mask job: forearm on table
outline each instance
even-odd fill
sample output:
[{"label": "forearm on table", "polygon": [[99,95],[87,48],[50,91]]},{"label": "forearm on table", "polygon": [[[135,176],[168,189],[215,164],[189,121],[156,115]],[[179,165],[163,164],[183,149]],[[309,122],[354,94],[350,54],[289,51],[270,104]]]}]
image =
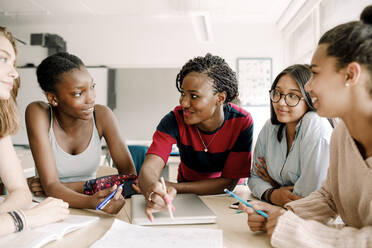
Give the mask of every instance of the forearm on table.
[{"label": "forearm on table", "polygon": [[210,179],[192,182],[188,182],[176,183],[167,182],[168,185],[172,186],[176,189],[178,193],[192,193],[200,195],[207,195],[220,194],[224,193],[224,189],[226,188],[230,190],[233,190],[237,183],[239,179],[219,178],[213,178],[215,179]]},{"label": "forearm on table", "polygon": [[248,184],[249,188],[254,196],[260,199],[262,199],[262,198],[264,194],[268,189],[272,188],[272,185],[269,183],[261,179],[259,176],[251,174],[251,176],[248,180]]},{"label": "forearm on table", "polygon": [[1,205],[0,203],[0,213],[4,213],[12,210],[29,208],[28,207],[30,206],[32,200],[32,196],[28,188],[18,188],[8,193],[8,194],[5,200]]},{"label": "forearm on table", "polygon": [[7,213],[3,213],[1,214],[0,215],[0,224],[1,222],[0,229],[0,236],[7,235],[5,234],[13,233],[15,230],[15,226],[13,218]]},{"label": "forearm on table", "polygon": [[337,217],[337,211],[331,196],[324,188],[319,189],[319,190],[312,193],[308,196],[299,200],[291,202],[285,205],[285,207],[290,209],[297,215],[305,219],[312,219],[324,223],[328,222],[331,219]]},{"label": "forearm on table", "polygon": [[97,206],[99,202],[95,202],[94,198],[92,196],[79,193],[70,188],[66,186],[62,183],[58,182],[59,183],[54,183],[49,185],[45,187],[43,187],[45,190],[45,195],[64,200],[66,202],[68,202],[70,207],[75,208],[86,208],[93,209]]},{"label": "forearm on table", "polygon": [[138,181],[142,193],[146,196],[150,193],[150,188],[155,182],[159,181],[160,174],[164,166],[164,163],[162,159],[156,155],[150,154],[148,155],[147,155],[142,167],[141,170]]},{"label": "forearm on table", "polygon": [[83,191],[84,187],[85,181],[80,181],[82,182],[70,182],[64,183],[66,182],[61,182],[63,185],[74,191],[78,193],[83,193],[84,189]]}]

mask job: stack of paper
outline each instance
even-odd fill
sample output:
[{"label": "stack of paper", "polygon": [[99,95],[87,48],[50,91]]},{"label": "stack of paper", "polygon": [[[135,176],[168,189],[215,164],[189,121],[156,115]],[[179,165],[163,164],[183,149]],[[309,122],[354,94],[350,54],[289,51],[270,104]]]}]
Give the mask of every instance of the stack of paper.
[{"label": "stack of paper", "polygon": [[157,247],[168,248],[190,248],[188,247],[197,248],[223,248],[223,241],[222,230],[214,229],[188,228],[164,228],[144,227],[131,224],[115,219],[115,220],[110,229],[103,237],[91,246],[91,248],[101,248],[105,247],[116,248],[128,247],[145,248]]}]

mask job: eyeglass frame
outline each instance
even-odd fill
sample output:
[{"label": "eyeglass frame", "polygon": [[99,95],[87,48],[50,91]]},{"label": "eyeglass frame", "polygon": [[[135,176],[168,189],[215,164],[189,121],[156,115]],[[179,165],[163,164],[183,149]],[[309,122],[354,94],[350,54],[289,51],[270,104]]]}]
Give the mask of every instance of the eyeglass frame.
[{"label": "eyeglass frame", "polygon": [[[300,97],[293,93],[292,92],[285,94],[280,93],[282,92],[275,90],[277,89],[271,89],[273,90],[269,90],[270,101],[273,103],[278,103],[282,98],[282,96],[284,96],[284,100],[287,106],[292,107],[296,107],[303,98],[304,100],[304,97],[302,96]],[[288,104],[286,99],[287,95],[290,95],[288,94],[293,94],[297,96],[298,97],[299,97],[299,99],[297,103],[296,104],[292,106]],[[280,95],[280,99],[279,97],[278,101],[273,101],[273,99],[271,97],[271,92],[274,91],[275,91],[279,93]]]}]

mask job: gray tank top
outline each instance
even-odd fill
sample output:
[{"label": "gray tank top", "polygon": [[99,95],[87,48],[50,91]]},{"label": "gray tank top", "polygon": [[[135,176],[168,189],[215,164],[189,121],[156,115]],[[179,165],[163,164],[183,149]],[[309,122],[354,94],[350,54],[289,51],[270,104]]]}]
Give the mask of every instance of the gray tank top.
[{"label": "gray tank top", "polygon": [[82,152],[76,155],[72,155],[66,152],[58,145],[54,134],[53,127],[52,108],[50,108],[50,115],[51,119],[50,124],[49,137],[54,154],[55,160],[59,178],[61,182],[85,181],[96,177],[96,172],[100,164],[101,152],[101,141],[99,137],[98,131],[95,124],[95,119],[94,114],[92,119],[93,123],[93,131],[91,137],[90,142],[87,148]]}]

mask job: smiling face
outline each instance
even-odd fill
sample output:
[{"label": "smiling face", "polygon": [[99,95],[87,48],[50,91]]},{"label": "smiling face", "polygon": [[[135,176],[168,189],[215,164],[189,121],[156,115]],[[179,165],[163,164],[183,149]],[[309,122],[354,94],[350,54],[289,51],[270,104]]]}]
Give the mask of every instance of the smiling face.
[{"label": "smiling face", "polygon": [[14,66],[15,58],[15,52],[13,47],[9,40],[4,36],[0,33],[0,99],[5,99],[3,100],[9,99],[11,94],[10,93],[12,89],[14,84],[14,80],[19,76]]},{"label": "smiling face", "polygon": [[182,82],[181,89],[180,105],[182,106],[185,123],[189,125],[198,125],[198,127],[206,131],[212,131],[219,127],[218,124],[221,124],[221,118],[223,122],[223,111],[221,116],[221,109],[226,98],[226,94],[224,92],[216,93],[213,84],[212,79],[204,74],[193,72],[189,72],[184,78]]},{"label": "smiling face", "polygon": [[317,111],[320,116],[332,118],[335,117],[339,117],[342,112],[349,106],[348,102],[347,87],[345,87],[345,76],[343,69],[339,70],[336,69],[336,58],[327,56],[327,44],[320,44],[312,57],[311,68],[313,75],[310,81],[305,85],[305,90],[310,93],[314,105]]},{"label": "smiling face", "polygon": [[47,96],[50,103],[60,111],[75,118],[88,120],[92,118],[92,114],[94,110],[95,99],[96,97],[95,88],[94,90],[95,84],[88,71],[82,66],[78,69],[74,69],[59,76],[61,81],[55,84],[55,93],[47,93]]},{"label": "smiling face", "polygon": [[[276,103],[272,102],[273,108],[279,122],[288,124],[292,123],[296,124],[302,117],[306,112],[308,108],[304,100],[303,101],[303,96],[299,87],[295,80],[288,74],[284,74],[279,80],[275,88],[275,90],[283,94],[280,100]],[[288,106],[284,99],[284,95],[288,94],[290,92],[289,98],[291,95],[295,95],[301,98],[301,99],[297,105],[293,107]]]}]

